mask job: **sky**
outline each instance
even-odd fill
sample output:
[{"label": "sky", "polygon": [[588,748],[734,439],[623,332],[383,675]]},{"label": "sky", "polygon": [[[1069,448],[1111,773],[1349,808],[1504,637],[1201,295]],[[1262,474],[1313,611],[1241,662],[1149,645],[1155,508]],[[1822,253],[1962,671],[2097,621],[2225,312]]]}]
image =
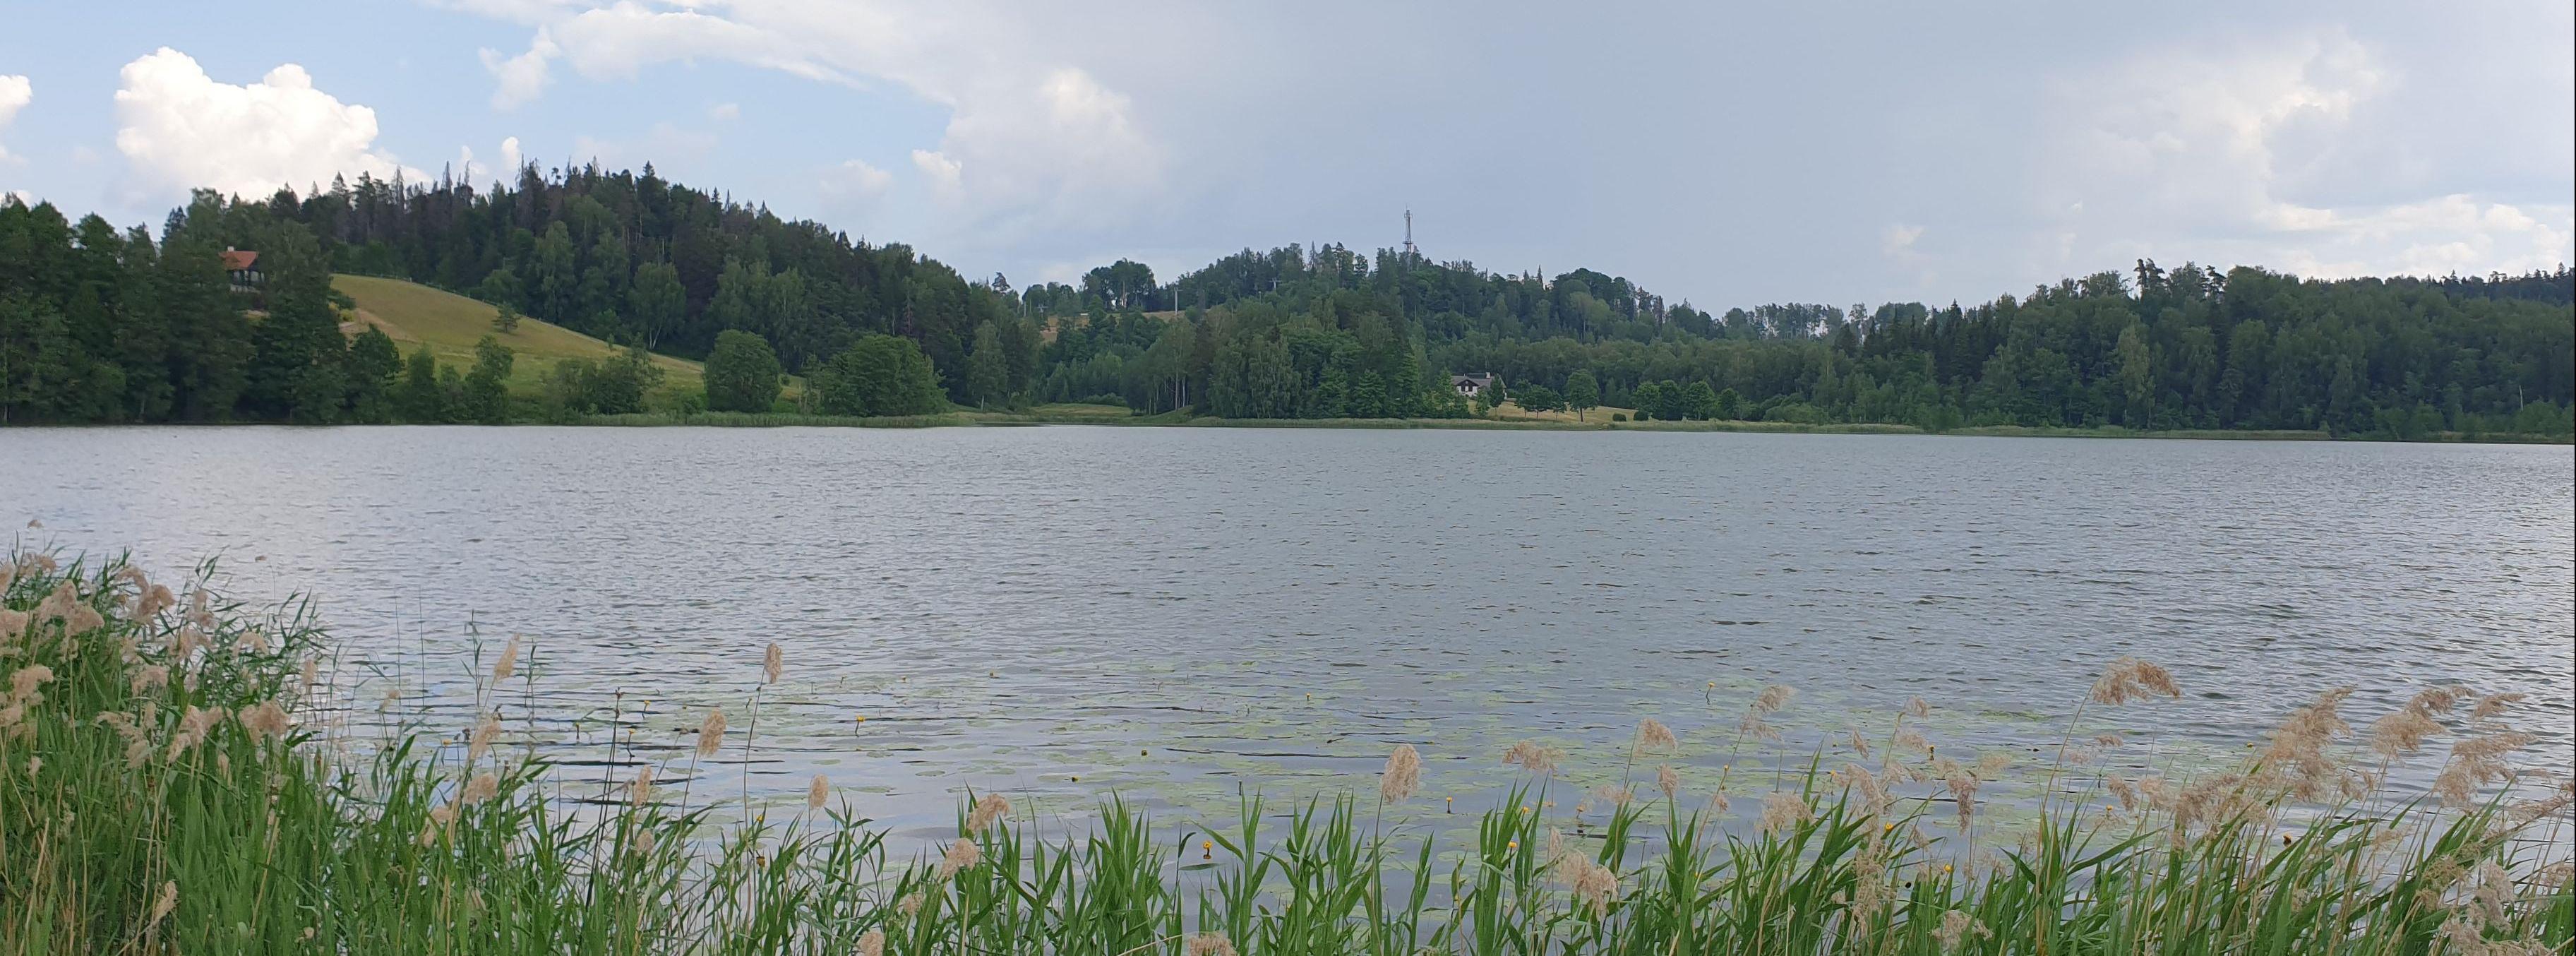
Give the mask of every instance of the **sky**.
[{"label": "sky", "polygon": [[988,3],[981,0],[366,0],[240,4],[0,2],[0,192],[155,227],[194,185],[258,196],[356,173],[498,177],[519,162],[641,167],[878,242],[906,242],[970,275],[1059,282],[1122,256],[1149,263],[1163,280],[1242,248],[1337,241],[1365,251],[1402,243],[1406,209],[1425,255],[1511,273],[1592,268],[1708,309],[1772,302],[1973,302],[2147,259],[2258,266],[2318,277],[2534,270],[2576,261],[2576,3],[2545,2],[2045,4],[1401,3]]}]

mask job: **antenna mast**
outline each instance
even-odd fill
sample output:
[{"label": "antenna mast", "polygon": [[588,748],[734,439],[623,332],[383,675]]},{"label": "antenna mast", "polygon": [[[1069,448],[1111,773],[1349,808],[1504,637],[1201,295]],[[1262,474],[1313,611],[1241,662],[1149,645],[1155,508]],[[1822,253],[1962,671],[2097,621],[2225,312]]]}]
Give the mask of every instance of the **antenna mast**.
[{"label": "antenna mast", "polygon": [[1412,238],[1411,230],[1412,216],[1409,207],[1404,213],[1405,225],[1404,249],[1408,260],[1419,260],[1419,252]]}]

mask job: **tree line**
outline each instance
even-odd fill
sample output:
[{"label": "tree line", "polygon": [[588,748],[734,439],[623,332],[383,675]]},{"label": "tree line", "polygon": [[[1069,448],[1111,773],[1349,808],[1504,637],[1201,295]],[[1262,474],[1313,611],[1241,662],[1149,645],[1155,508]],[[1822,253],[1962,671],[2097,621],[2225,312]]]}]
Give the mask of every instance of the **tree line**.
[{"label": "tree line", "polygon": [[[2406,438],[2442,432],[2568,436],[2576,395],[2576,284],[2567,268],[2515,276],[2309,280],[2258,269],[2137,264],[1971,305],[1779,303],[1709,312],[1608,273],[1505,274],[1387,249],[1366,256],[1339,245],[1241,251],[1166,282],[1129,259],[1092,269],[1076,284],[972,280],[899,244],[878,245],[661,179],[649,165],[640,172],[520,169],[510,184],[360,180],[251,202],[201,192],[152,234],[0,200],[0,415],[11,421],[418,421],[528,417],[490,395],[509,367],[489,348],[466,370],[399,354],[372,329],[344,336],[331,272],[387,275],[450,289],[629,347],[624,358],[555,371],[537,414],[638,410],[654,373],[647,351],[708,361],[705,407],[756,411],[778,406],[781,375],[807,377],[807,410],[883,415],[1075,401],[1240,418],[1442,417],[1481,413],[1450,386],[1450,373],[1493,372],[1524,406],[1634,409],[1643,417],[1901,423],[1933,430],[1987,424],[2148,429],[2293,429]],[[250,295],[229,289],[219,259],[224,248],[258,249],[265,282]]]}]

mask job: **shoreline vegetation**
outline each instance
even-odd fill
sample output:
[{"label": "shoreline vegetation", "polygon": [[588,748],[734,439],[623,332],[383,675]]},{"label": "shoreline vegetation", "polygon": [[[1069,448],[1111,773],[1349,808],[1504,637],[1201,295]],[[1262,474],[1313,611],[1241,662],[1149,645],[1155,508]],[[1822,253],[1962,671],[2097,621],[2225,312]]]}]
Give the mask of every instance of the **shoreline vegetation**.
[{"label": "shoreline vegetation", "polygon": [[[1022,412],[961,410],[934,415],[869,418],[776,412],[767,413],[657,412],[591,416],[581,424],[614,427],[856,427],[903,428],[1062,425],[1165,427],[1513,430],[1550,431],[1727,432],[1785,434],[1891,435],[2282,441],[2389,441],[2394,439],[2341,436],[2315,430],[2169,430],[2133,431],[2119,426],[2081,427],[1967,426],[1935,432],[1904,424],[1731,421],[1583,421],[1531,418],[1289,419],[1238,419],[1170,413],[1159,415],[1099,414],[1092,405],[1070,413],[1042,406]],[[2447,432],[2421,435],[2406,441],[2418,443],[2523,444],[2569,444],[2568,437],[2512,434],[2467,435]]]},{"label": "shoreline vegetation", "polygon": [[155,232],[0,195],[0,343],[0,425],[114,423],[477,424],[690,421],[700,412],[886,420],[882,425],[1014,424],[1069,405],[1114,405],[1146,423],[1415,428],[1494,417],[1622,427],[1646,420],[1716,430],[2026,434],[2576,442],[2576,270],[2315,280],[2250,266],[2136,263],[1967,304],[1777,302],[1719,310],[1668,299],[1626,278],[1581,267],[1555,276],[1495,272],[1406,250],[1294,245],[1235,253],[1167,280],[1130,259],[1022,288],[1000,274],[974,278],[901,244],[875,244],[639,171],[522,168],[504,183],[358,181],[252,199],[199,190]]},{"label": "shoreline vegetation", "polygon": [[[1647,421],[1577,420],[1529,417],[1479,418],[1350,418],[1304,419],[1227,418],[1176,411],[1144,416],[1114,406],[1058,405],[1016,411],[960,409],[920,415],[862,416],[799,412],[648,411],[584,415],[570,420],[536,419],[458,423],[495,427],[515,425],[567,425],[636,428],[669,427],[730,428],[867,428],[900,429],[1082,425],[1133,427],[1616,432],[1793,434],[2242,441],[2367,442],[2433,444],[2567,445],[2576,442],[2570,435],[2428,432],[2406,438],[2378,435],[2339,435],[2323,430],[2251,429],[2133,430],[2114,425],[2092,427],[1987,425],[1930,430],[1907,424],[1722,420]],[[256,422],[163,423],[210,426],[276,424]],[[95,422],[54,427],[96,427]]]},{"label": "shoreline vegetation", "polygon": [[[878,427],[891,428],[1068,425],[1148,427],[1414,429],[1567,431],[1722,432],[1793,434],[1908,435],[2303,441],[2351,440],[2316,431],[2256,430],[2188,430],[2135,432],[2115,426],[2096,428],[2029,428],[2017,426],[1976,426],[1934,432],[1902,424],[1732,421],[1564,421],[1541,419],[1234,419],[1176,414],[1108,417],[1086,414],[1052,414],[1042,408],[1020,413],[959,411],[937,415],[873,418],[775,413],[641,413],[587,418],[583,424],[620,427]],[[2419,436],[2418,442],[2567,444],[2564,438],[2512,435],[2471,436]]]},{"label": "shoreline vegetation", "polygon": [[[516,637],[478,674],[471,726],[427,726],[409,696],[350,702],[321,672],[332,646],[303,603],[253,609],[186,583],[173,590],[121,560],[63,562],[48,553],[16,551],[0,572],[0,953],[728,953],[1153,956],[2201,953],[2498,956],[2569,952],[2576,919],[2569,883],[2571,785],[2515,770],[2521,697],[2436,685],[2357,729],[2340,714],[2347,688],[2256,704],[2279,721],[2236,768],[2199,777],[2122,776],[2113,757],[2155,744],[2096,730],[2113,711],[2134,727],[2190,680],[2142,660],[2111,660],[2093,685],[2069,687],[2063,737],[2045,767],[2036,819],[2015,833],[1978,796],[2011,774],[2011,758],[1919,730],[1932,705],[1912,700],[1876,731],[1802,752],[1780,752],[1780,724],[1795,720],[1794,691],[1777,685],[1736,703],[1731,752],[1763,757],[1717,770],[1668,766],[1679,739],[1651,716],[1617,752],[1571,755],[1528,741],[1487,759],[1513,782],[1471,836],[1448,841],[1385,812],[1418,804],[1424,741],[1394,742],[1373,788],[1279,805],[1248,794],[1235,820],[1149,820],[1107,795],[1096,821],[1069,826],[998,794],[961,793],[953,840],[904,859],[819,776],[797,794],[750,795],[759,712],[696,714],[696,746],[657,755],[612,750],[607,783],[563,783],[536,746],[561,717],[499,704],[540,698]],[[1572,759],[1625,767],[1628,785],[1580,794],[1557,776]],[[774,646],[744,653],[741,681],[776,686],[793,665]],[[2387,786],[2395,770],[2431,774],[2429,795]],[[402,729],[367,734],[370,709]]]}]

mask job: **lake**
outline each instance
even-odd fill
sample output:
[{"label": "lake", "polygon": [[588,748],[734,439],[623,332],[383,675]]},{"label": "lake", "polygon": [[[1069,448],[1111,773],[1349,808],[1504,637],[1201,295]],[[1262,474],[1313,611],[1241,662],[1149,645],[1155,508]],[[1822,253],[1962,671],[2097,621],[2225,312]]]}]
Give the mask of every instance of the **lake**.
[{"label": "lake", "polygon": [[[1680,731],[1686,787],[1823,753],[1832,766],[1846,727],[1881,739],[1909,697],[1934,704],[1929,736],[1949,754],[1998,749],[2037,762],[2105,662],[2132,653],[2171,667],[2185,699],[2088,711],[2084,726],[2130,732],[2113,764],[2186,769],[2230,759],[2293,706],[2335,684],[2358,686],[2345,715],[2360,726],[2431,681],[2531,694],[2511,719],[2540,735],[2535,764],[2567,774],[2576,708],[2576,454],[2558,447],[1869,436],[1074,427],[959,429],[245,428],[0,429],[0,512],[22,543],[135,553],[164,577],[216,556],[223,588],[247,598],[310,592],[345,648],[333,671],[363,729],[386,681],[437,731],[471,723],[476,634],[486,661],[512,632],[527,636],[534,689],[499,694],[505,718],[521,722],[533,700],[548,752],[571,761],[610,753],[600,728],[613,701],[639,726],[619,760],[679,753],[707,706],[724,706],[738,733],[707,786],[795,800],[811,773],[826,773],[870,815],[917,836],[945,829],[962,788],[1003,791],[1072,816],[1112,789],[1143,805],[1228,814],[1238,785],[1282,797],[1370,786],[1389,746],[1410,741],[1424,752],[1427,801],[1481,809],[1513,778],[1497,758],[1522,736],[1566,747],[1575,784],[1617,781],[1637,719],[1656,716]],[[1778,753],[1749,761],[1732,741],[1746,699],[1773,682],[1798,688]],[[758,695],[756,740],[741,753],[765,645],[783,646],[786,678]]]}]

